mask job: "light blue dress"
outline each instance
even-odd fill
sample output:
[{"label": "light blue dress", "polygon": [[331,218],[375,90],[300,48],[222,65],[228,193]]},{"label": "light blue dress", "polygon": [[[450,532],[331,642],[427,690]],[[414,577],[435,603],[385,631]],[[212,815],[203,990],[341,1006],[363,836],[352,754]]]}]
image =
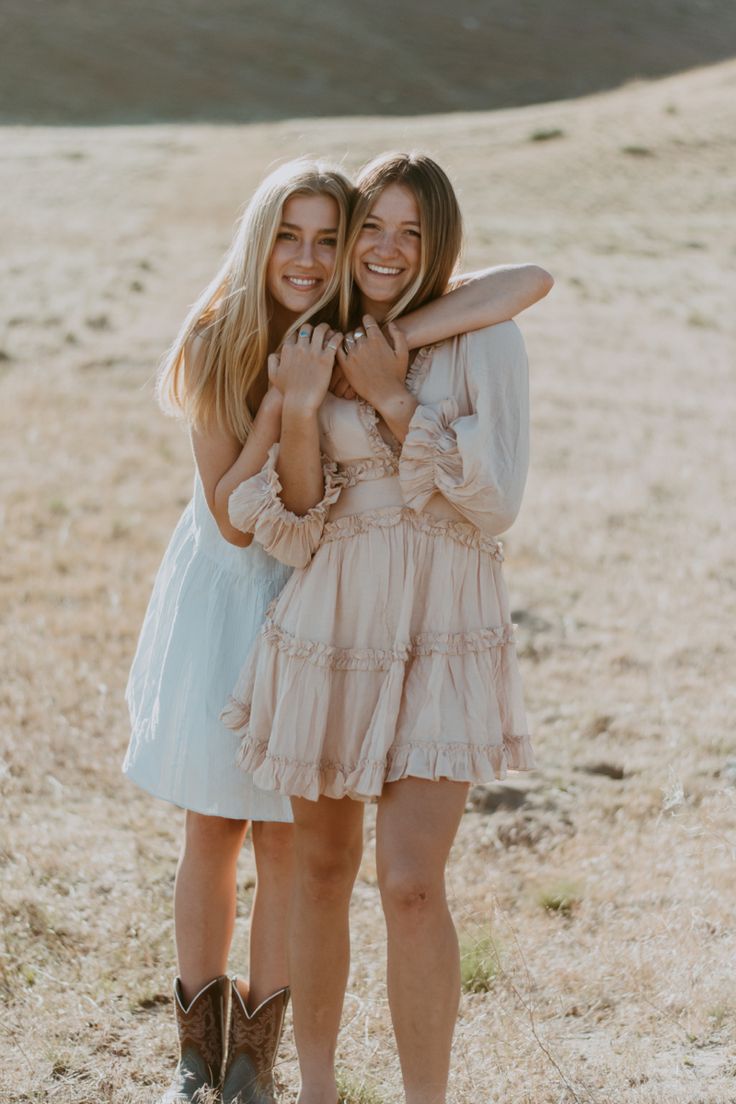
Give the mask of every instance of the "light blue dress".
[{"label": "light blue dress", "polygon": [[285,822],[292,819],[288,798],[258,789],[236,763],[239,739],[219,719],[244,661],[264,621],[268,604],[279,594],[292,571],[254,543],[245,550],[225,542],[206,503],[201,480],[196,476],[193,496],[176,527],[160,566],[143,624],[126,691],[132,732],[122,772],[150,794],[197,813],[230,818]]}]

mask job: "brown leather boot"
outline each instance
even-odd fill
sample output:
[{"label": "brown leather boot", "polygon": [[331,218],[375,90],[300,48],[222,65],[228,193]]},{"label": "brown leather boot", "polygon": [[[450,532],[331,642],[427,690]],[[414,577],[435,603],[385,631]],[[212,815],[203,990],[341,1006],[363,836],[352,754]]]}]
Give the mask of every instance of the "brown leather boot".
[{"label": "brown leather boot", "polygon": [[278,991],[264,1001],[253,1013],[249,1013],[233,978],[231,997],[231,1012],[227,1058],[222,1094],[222,1104],[275,1104],[273,1069],[277,1054],[290,993],[288,987]]},{"label": "brown leather boot", "polygon": [[160,1104],[182,1104],[187,1101],[201,1104],[214,1099],[214,1095],[221,1088],[224,1064],[226,1030],[230,992],[230,978],[223,975],[214,979],[200,991],[186,1007],[184,1003],[180,979],[176,979],[174,985],[174,998],[180,1053],[173,1084],[160,1100]]}]

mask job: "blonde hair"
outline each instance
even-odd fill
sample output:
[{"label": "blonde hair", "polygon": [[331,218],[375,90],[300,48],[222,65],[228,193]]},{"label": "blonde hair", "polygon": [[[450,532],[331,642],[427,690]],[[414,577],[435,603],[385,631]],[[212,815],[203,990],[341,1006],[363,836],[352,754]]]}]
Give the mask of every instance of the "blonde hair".
[{"label": "blonde hair", "polygon": [[377,199],[388,185],[398,184],[410,190],[416,199],[419,210],[421,237],[420,265],[417,277],[389,311],[386,320],[391,320],[444,293],[458,260],[462,244],[462,219],[457,199],[451,182],[439,165],[427,155],[419,152],[382,154],[371,161],[361,170],[356,181],[354,205],[345,248],[346,263],[340,295],[340,328],[347,331],[359,316],[359,289],[353,285],[352,258],[354,249],[366,218]]},{"label": "blonde hair", "polygon": [[284,164],[263,180],[240,218],[234,239],[215,277],[192,306],[177,337],[163,359],[157,378],[157,396],[164,411],[184,417],[198,428],[214,424],[232,433],[241,442],[245,441],[252,426],[258,387],[262,382],[269,351],[269,311],[266,284],[266,270],[287,200],[296,195],[325,195],[335,199],[339,211],[335,270],[319,301],[290,327],[289,334],[311,317],[336,311],[341,279],[342,261],[354,186],[342,172],[321,162],[299,159]]}]

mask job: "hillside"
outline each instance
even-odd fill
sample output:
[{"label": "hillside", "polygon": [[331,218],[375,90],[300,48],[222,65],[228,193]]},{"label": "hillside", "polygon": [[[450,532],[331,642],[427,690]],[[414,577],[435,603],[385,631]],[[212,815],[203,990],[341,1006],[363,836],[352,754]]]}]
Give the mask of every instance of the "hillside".
[{"label": "hillside", "polygon": [[465,0],[455,5],[439,0],[395,4],[392,0],[322,0],[307,6],[292,0],[179,0],[127,0],[126,4],[106,0],[5,0],[0,18],[4,55],[0,76],[0,122],[72,124],[172,121],[250,121],[297,117],[387,114],[396,116],[499,108],[578,96],[619,85],[630,79],[658,77],[736,55],[736,6],[728,0],[618,0],[610,4],[570,0],[492,0]]}]

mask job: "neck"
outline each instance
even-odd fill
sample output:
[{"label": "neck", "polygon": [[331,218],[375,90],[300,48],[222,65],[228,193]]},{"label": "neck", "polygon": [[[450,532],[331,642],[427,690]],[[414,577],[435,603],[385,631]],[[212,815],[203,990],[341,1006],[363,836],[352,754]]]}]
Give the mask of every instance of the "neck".
[{"label": "neck", "polygon": [[360,304],[361,317],[367,314],[371,315],[379,324],[382,324],[394,304],[373,301],[361,295]]}]

